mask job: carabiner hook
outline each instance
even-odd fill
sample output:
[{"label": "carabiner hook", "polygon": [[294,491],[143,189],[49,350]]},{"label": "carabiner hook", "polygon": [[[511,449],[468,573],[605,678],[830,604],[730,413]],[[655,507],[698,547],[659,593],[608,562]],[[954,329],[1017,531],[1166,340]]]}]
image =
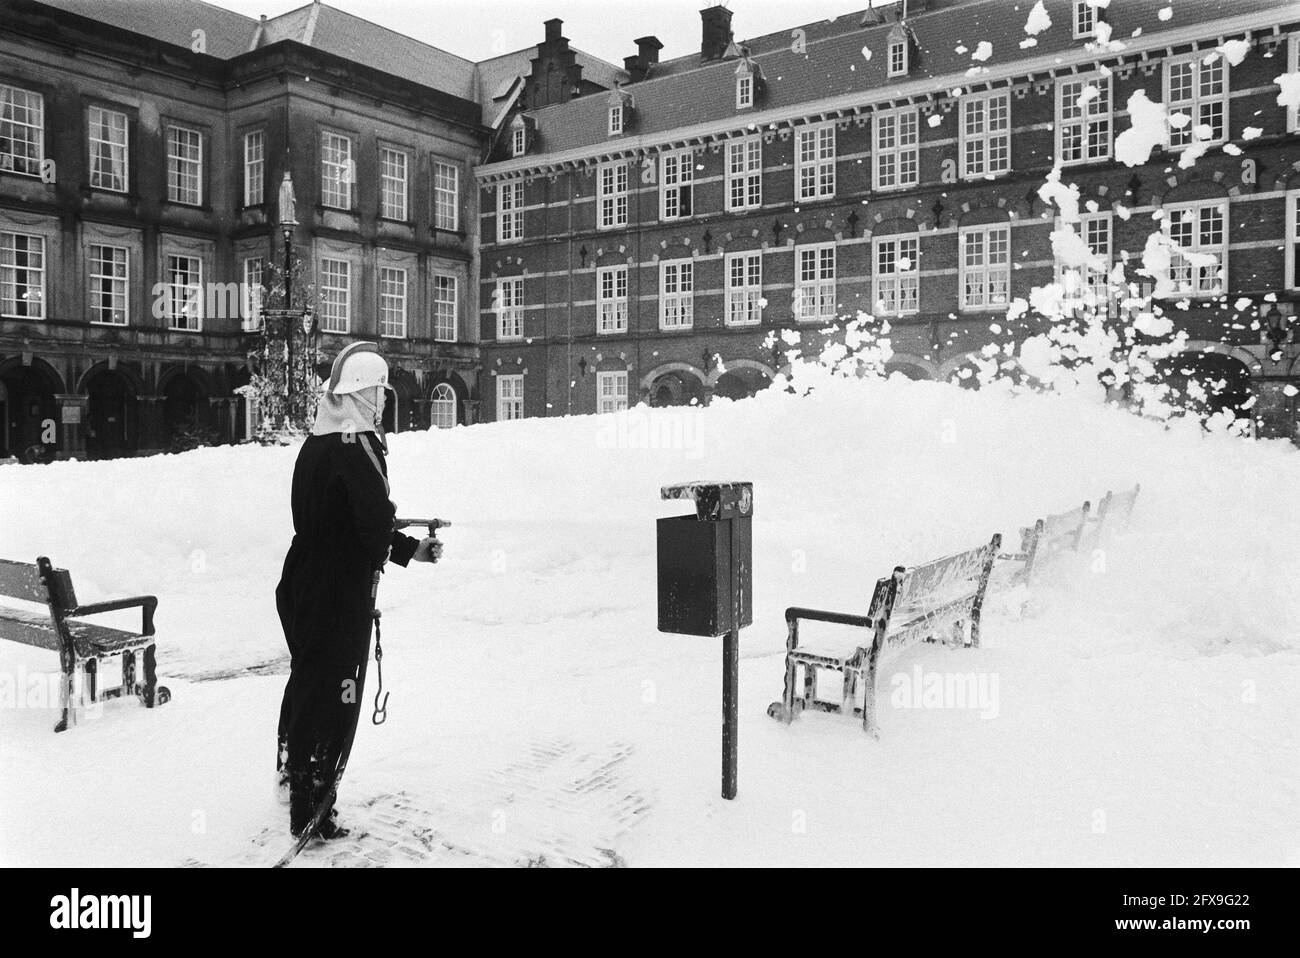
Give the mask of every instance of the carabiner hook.
[{"label": "carabiner hook", "polygon": [[383,693],[383,701],[381,706],[380,699],[381,690],[376,692],[376,699],[372,722],[376,726],[384,724],[387,717],[387,709],[388,693]]},{"label": "carabiner hook", "polygon": [[[380,622],[380,614],[378,610],[374,610],[373,614],[375,622],[375,656],[378,684],[375,697],[375,703],[372,718],[372,723],[377,726],[386,722],[388,694],[383,691],[382,663],[383,655],[381,641]],[[380,698],[381,694],[383,696],[382,704]]]}]

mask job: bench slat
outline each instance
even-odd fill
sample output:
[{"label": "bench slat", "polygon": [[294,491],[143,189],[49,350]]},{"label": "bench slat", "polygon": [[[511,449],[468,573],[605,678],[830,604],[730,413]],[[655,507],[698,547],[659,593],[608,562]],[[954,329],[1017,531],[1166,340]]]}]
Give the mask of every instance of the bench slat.
[{"label": "bench slat", "polygon": [[[66,620],[78,657],[84,658],[146,647],[156,641],[155,637],[76,620]],[[57,632],[46,615],[8,608],[0,608],[0,638],[59,652],[59,641]]]},{"label": "bench slat", "polygon": [[[0,596],[46,604],[49,600],[49,594],[41,580],[40,568],[34,564],[0,559]],[[51,585],[56,605],[62,610],[69,610],[78,606],[69,571],[62,569],[52,569]]]}]

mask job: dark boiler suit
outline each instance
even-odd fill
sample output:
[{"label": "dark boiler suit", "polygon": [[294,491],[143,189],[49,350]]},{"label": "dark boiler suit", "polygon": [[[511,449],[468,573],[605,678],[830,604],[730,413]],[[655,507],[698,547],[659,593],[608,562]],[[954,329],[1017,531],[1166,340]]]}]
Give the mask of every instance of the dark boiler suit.
[{"label": "dark boiler suit", "polygon": [[291,496],[294,535],[276,591],[277,609],[291,656],[291,669],[280,712],[278,760],[287,766],[291,798],[291,827],[302,829],[333,782],[341,752],[354,733],[359,718],[373,617],[372,584],[388,558],[405,567],[412,557],[419,541],[394,530],[395,508],[389,498],[384,447],[374,432],[316,434],[306,439],[295,463]]}]

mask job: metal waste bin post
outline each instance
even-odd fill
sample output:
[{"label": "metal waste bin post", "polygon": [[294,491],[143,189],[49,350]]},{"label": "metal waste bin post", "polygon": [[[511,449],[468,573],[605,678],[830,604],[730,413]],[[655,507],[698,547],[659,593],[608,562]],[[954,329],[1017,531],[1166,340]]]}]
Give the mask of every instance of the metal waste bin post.
[{"label": "metal waste bin post", "polygon": [[752,624],[752,482],[690,482],[661,487],[662,499],[689,499],[695,502],[697,514],[658,519],[657,529],[658,628],[661,632],[712,637],[724,636],[723,661],[722,798],[734,800],[737,790],[738,650],[740,628]]}]

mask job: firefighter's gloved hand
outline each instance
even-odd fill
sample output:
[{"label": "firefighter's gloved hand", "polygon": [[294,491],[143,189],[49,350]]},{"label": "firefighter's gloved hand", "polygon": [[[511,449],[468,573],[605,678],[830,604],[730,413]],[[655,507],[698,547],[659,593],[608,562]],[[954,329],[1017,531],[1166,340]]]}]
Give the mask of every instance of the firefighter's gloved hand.
[{"label": "firefighter's gloved hand", "polygon": [[435,563],[442,557],[443,543],[433,537],[426,537],[419,544],[413,556],[414,561]]}]

